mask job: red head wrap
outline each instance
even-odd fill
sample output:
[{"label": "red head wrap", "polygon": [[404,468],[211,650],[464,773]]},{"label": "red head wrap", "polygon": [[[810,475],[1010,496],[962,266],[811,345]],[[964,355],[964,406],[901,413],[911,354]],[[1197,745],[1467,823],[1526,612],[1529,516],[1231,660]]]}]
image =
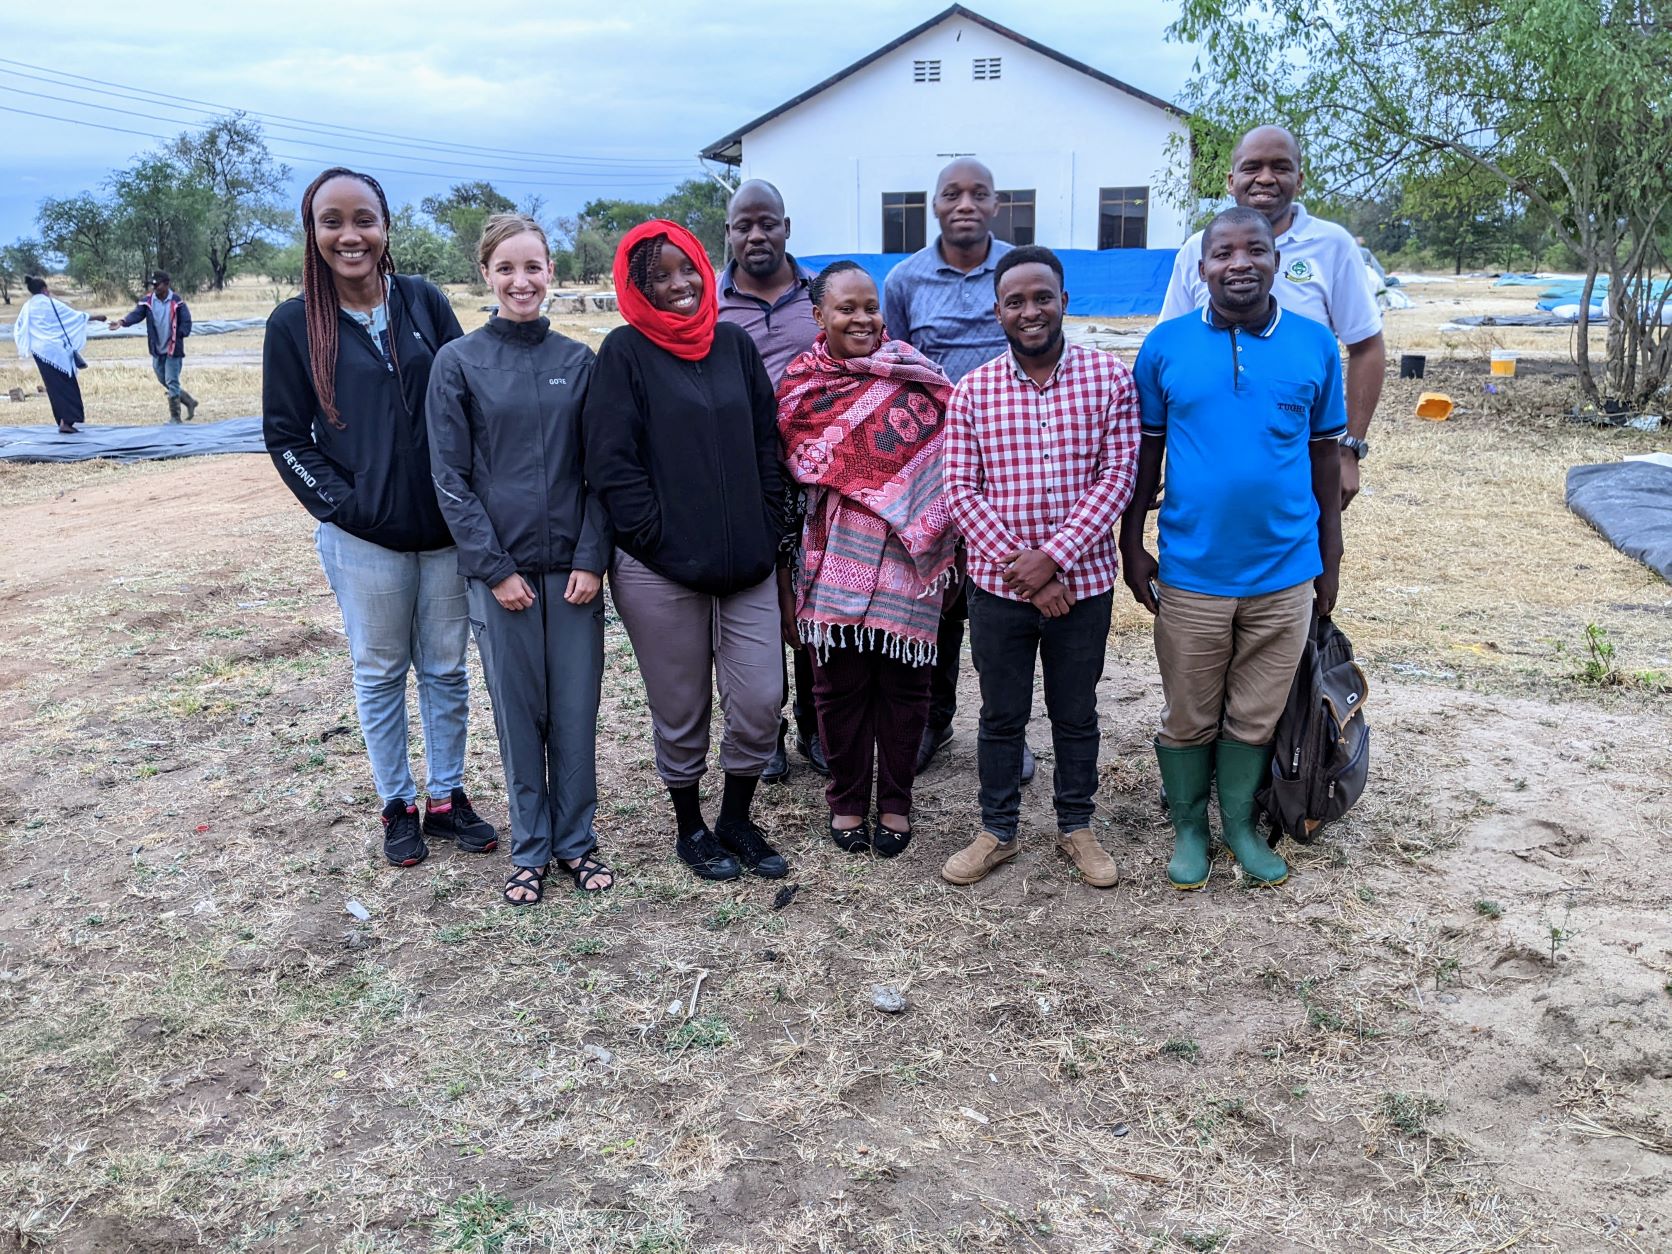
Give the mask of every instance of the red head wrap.
[{"label": "red head wrap", "polygon": [[[718,312],[718,293],[715,273],[703,246],[686,228],[668,220],[654,219],[632,228],[620,242],[613,262],[613,276],[619,308],[627,322],[660,347],[683,360],[696,361],[705,358],[711,349]],[[628,276],[628,258],[637,243],[661,235],[689,257],[701,276],[703,288],[696,312],[683,317],[656,308],[642,291],[632,284]]]}]

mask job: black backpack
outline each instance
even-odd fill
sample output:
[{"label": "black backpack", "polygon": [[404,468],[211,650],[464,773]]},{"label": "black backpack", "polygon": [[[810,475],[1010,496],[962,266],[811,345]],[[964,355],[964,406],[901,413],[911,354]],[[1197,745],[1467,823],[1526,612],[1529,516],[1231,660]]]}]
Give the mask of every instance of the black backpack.
[{"label": "black backpack", "polygon": [[1285,708],[1276,726],[1270,779],[1255,799],[1268,818],[1272,845],[1284,836],[1305,844],[1314,840],[1323,826],[1343,816],[1362,794],[1368,778],[1370,733],[1363,712],[1368,694],[1368,679],[1354,658],[1351,642],[1330,619],[1315,617]]}]

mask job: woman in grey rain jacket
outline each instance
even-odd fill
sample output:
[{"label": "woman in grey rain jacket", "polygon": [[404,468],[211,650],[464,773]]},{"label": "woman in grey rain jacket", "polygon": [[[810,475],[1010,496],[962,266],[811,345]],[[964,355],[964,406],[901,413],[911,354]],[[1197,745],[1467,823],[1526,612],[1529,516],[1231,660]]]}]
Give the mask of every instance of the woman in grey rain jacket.
[{"label": "woman in grey rain jacket", "polygon": [[467,579],[469,613],[491,697],[509,795],[513,869],[503,895],[513,907],[537,903],[554,859],[584,892],[604,891],[613,885],[613,872],[597,858],[595,736],[603,663],[603,604],[599,588],[611,554],[609,529],[583,475],[580,419],[595,359],[589,348],[552,330],[540,313],[552,276],[547,238],[537,222],[521,214],[499,214],[486,221],[478,255],[482,273],[499,300],[499,312],[484,327],[442,348],[432,370],[427,409],[431,463],[438,502],[458,546],[461,573]]}]

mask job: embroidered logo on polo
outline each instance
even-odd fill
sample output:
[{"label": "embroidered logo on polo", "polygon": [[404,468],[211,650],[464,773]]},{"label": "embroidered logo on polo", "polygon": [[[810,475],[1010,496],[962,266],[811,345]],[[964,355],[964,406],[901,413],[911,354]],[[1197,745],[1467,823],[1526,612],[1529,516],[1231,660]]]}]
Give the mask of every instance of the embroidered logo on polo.
[{"label": "embroidered logo on polo", "polygon": [[548,379],[548,386],[567,385],[568,381],[566,377],[554,377]]},{"label": "embroidered logo on polo", "polygon": [[1305,259],[1297,259],[1287,264],[1284,269],[1284,276],[1292,282],[1301,283],[1309,283],[1315,279],[1316,273],[1311,263]]}]

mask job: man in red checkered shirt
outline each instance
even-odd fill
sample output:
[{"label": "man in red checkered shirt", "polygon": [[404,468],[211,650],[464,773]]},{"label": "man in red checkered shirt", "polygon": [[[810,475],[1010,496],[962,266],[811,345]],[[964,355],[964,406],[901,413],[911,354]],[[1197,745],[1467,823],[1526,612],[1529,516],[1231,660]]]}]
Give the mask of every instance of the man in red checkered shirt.
[{"label": "man in red checkered shirt", "polygon": [[948,501],[967,543],[971,645],[982,694],[978,751],[982,832],[942,867],[945,880],[972,884],[1016,854],[1023,736],[1032,705],[1035,659],[1043,660],[1045,700],[1054,745],[1054,797],[1060,846],[1088,883],[1105,888],[1117,882],[1117,868],[1091,832],[1100,738],[1096,689],[1102,674],[1119,558],[1112,530],[1132,495],[1139,443],[1139,399],[1130,368],[1110,354],[1064,342],[1062,324],[1068,300],[1059,259],[1047,248],[1026,245],[1007,252],[995,268],[996,313],[1011,350],[969,373],[957,386],[948,410],[945,454]]}]

